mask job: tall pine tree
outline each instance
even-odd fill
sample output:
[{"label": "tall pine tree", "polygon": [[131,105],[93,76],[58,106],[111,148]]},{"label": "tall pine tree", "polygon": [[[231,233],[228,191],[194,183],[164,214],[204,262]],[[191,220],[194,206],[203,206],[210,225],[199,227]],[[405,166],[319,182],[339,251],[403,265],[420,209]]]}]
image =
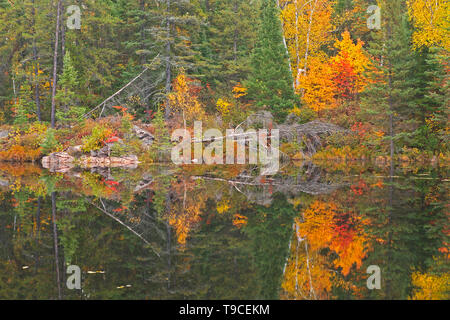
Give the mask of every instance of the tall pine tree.
[{"label": "tall pine tree", "polygon": [[278,120],[284,120],[288,113],[288,111],[294,107],[298,100],[294,92],[292,75],[289,66],[289,58],[283,43],[281,22],[279,9],[275,0],[264,0],[262,5],[261,20],[258,41],[254,50],[251,63],[252,71],[245,85],[248,89],[248,97],[254,100],[257,108],[265,108],[273,113]]},{"label": "tall pine tree", "polygon": [[201,61],[199,61],[199,72],[202,79],[214,88],[224,89],[225,92],[231,92],[231,88],[239,82],[248,77],[250,69],[250,60],[251,54],[256,42],[259,19],[260,0],[218,0],[214,1],[207,1],[202,8],[206,16],[206,22],[202,27],[202,32],[196,41],[200,43]]},{"label": "tall pine tree", "polygon": [[421,149],[430,151],[437,155],[448,151],[448,133],[447,126],[449,114],[449,105],[450,97],[448,67],[449,67],[449,55],[447,51],[438,47],[432,47],[430,48],[422,48],[418,53],[418,59],[422,67],[415,69],[420,71],[421,76],[419,86],[421,95],[418,98],[415,107],[419,125],[414,133],[413,146]]},{"label": "tall pine tree", "polygon": [[[412,100],[415,94],[414,84],[414,58],[412,54],[411,33],[404,0],[385,0],[380,2],[382,6],[383,20],[381,31],[374,31],[373,40],[370,44],[369,51],[373,58],[374,69],[371,75],[372,82],[366,89],[362,104],[368,121],[375,125],[384,127],[389,137],[389,151],[392,158],[394,157],[396,144],[396,140],[404,141],[410,139],[411,133],[406,132],[411,115],[411,108]],[[395,132],[400,128],[406,130],[402,132]]]},{"label": "tall pine tree", "polygon": [[[175,72],[182,68],[188,71],[192,70],[195,66],[195,59],[196,51],[192,43],[192,34],[198,27],[200,23],[196,8],[191,1],[177,0],[162,0],[158,5],[149,8],[150,15],[148,15],[150,28],[147,29],[148,33],[146,40],[148,44],[144,50],[151,56],[158,56],[161,63],[159,71],[163,69],[164,75],[164,90],[167,95],[171,92]],[[166,100],[165,117],[167,120],[173,111],[167,98]]]},{"label": "tall pine tree", "polygon": [[60,78],[59,83],[61,87],[56,94],[56,101],[59,106],[56,111],[56,117],[59,123],[66,125],[70,125],[81,120],[83,115],[86,111],[85,108],[78,105],[76,92],[79,87],[78,73],[75,69],[71,58],[70,51],[66,51],[63,63],[63,72]]}]

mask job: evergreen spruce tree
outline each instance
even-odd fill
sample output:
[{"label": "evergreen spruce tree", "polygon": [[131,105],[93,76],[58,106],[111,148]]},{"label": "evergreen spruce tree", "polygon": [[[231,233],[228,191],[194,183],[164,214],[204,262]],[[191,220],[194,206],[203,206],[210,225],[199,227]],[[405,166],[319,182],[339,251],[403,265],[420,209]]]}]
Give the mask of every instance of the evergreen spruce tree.
[{"label": "evergreen spruce tree", "polygon": [[[414,57],[412,53],[410,24],[409,26],[404,0],[385,0],[381,2],[383,13],[383,23],[380,31],[374,32],[373,39],[368,50],[374,59],[373,62],[374,68],[371,75],[372,82],[365,91],[362,103],[362,108],[366,116],[366,120],[378,126],[385,127],[388,134],[390,155],[393,159],[395,153],[396,139],[403,143],[411,138],[412,134],[407,132],[406,129],[413,113],[411,112],[413,98],[416,94],[414,86]],[[404,131],[396,133],[396,127],[401,127]]]},{"label": "evergreen spruce tree", "polygon": [[431,48],[424,46],[414,51],[414,74],[413,78],[414,96],[411,104],[411,118],[409,122],[413,132],[407,144],[411,147],[433,152],[439,153],[444,136],[442,136],[445,126],[448,102],[448,75],[445,70],[445,65],[448,64],[448,57],[442,54],[442,49],[435,47]]},{"label": "evergreen spruce tree", "polygon": [[14,107],[16,112],[14,119],[14,125],[19,126],[23,126],[30,122],[31,117],[34,113],[35,106],[33,101],[29,97],[29,93],[31,90],[30,84],[25,82],[20,88],[19,98],[17,99]]},{"label": "evergreen spruce tree", "polygon": [[424,78],[426,82],[420,84],[420,88],[423,88],[424,93],[419,105],[421,124],[415,132],[414,137],[415,146],[421,149],[432,151],[436,155],[448,151],[448,134],[446,128],[448,123],[450,94],[449,85],[449,76],[446,69],[450,61],[448,53],[442,49],[437,47],[433,47],[428,49],[423,49],[424,53]]},{"label": "evergreen spruce tree", "polygon": [[60,146],[60,145],[55,136],[56,129],[49,128],[46,133],[46,135],[44,139],[41,144],[42,152],[45,154],[49,154],[57,150]]},{"label": "evergreen spruce tree", "polygon": [[[119,32],[122,28],[127,29],[126,23],[120,20],[119,13],[117,7],[119,4],[114,1],[102,0],[86,0],[81,7],[81,30],[66,30],[65,35],[65,51],[70,51],[71,60],[78,74],[79,88],[77,91],[77,96],[80,100],[80,105],[95,105],[102,101],[123,86],[122,79],[118,76],[123,72],[126,61],[122,53],[127,52]],[[61,55],[60,61],[64,59],[65,53]],[[63,19],[63,27],[66,23],[66,19]],[[58,75],[62,74],[63,70],[59,70]],[[65,1],[66,5],[70,4]]]},{"label": "evergreen spruce tree", "polygon": [[152,123],[155,129],[155,136],[154,134],[155,139],[150,149],[150,153],[151,153],[153,157],[153,161],[158,162],[163,162],[168,160],[170,156],[170,149],[172,145],[169,137],[170,137],[169,131],[166,126],[164,119],[163,111],[159,108],[156,113]]},{"label": "evergreen spruce tree", "polygon": [[29,107],[25,104],[19,102],[15,104],[15,109],[16,111],[14,119],[14,125],[19,126],[23,126],[28,123],[28,119],[27,114],[30,114],[26,111],[28,111]]},{"label": "evergreen spruce tree", "polygon": [[280,18],[280,12],[275,0],[264,0],[262,6],[261,23],[258,40],[253,54],[251,63],[252,71],[245,85],[248,89],[248,96],[255,101],[256,108],[266,108],[273,113],[278,120],[284,120],[288,113],[288,111],[294,107],[298,100],[294,92],[292,75],[289,69],[288,55],[284,46],[282,36],[282,28]]},{"label": "evergreen spruce tree", "polygon": [[223,94],[231,92],[231,88],[239,82],[248,77],[250,70],[250,63],[251,53],[256,43],[259,20],[260,0],[218,0],[211,3],[207,2],[202,9],[205,13],[206,17],[206,23],[202,25],[202,31],[197,40],[201,57],[198,62],[199,68],[199,77],[214,88],[223,89]]},{"label": "evergreen spruce tree", "polygon": [[59,122],[64,125],[69,125],[77,122],[81,120],[83,115],[86,111],[86,109],[77,105],[77,97],[76,92],[79,87],[78,73],[76,71],[71,58],[70,51],[67,51],[64,57],[64,63],[63,72],[60,78],[59,84],[61,85],[61,88],[58,92],[55,98],[59,105],[56,112],[56,116]]},{"label": "evergreen spruce tree", "polygon": [[[192,43],[192,33],[197,32],[200,21],[197,12],[197,8],[191,1],[179,0],[163,0],[156,6],[150,7],[148,17],[150,27],[146,29],[148,37],[146,37],[148,44],[142,52],[152,57],[159,57],[160,67],[155,71],[159,73],[163,70],[164,90],[165,94],[171,93],[172,88],[172,84],[175,72],[181,68],[191,72],[195,67],[195,57],[197,53]],[[166,99],[165,120],[170,117],[172,110]]]},{"label": "evergreen spruce tree", "polygon": [[[0,103],[12,100],[18,96],[20,90],[22,102],[28,104],[34,103],[34,110],[29,110],[32,114],[36,114],[38,120],[42,120],[42,113],[46,98],[42,91],[43,84],[48,80],[49,64],[51,55],[49,46],[51,35],[49,31],[51,27],[51,21],[48,17],[52,9],[50,2],[42,0],[23,0],[15,1],[13,6],[11,2],[0,2],[0,34],[6,35],[0,39]],[[10,115],[7,109],[2,112]],[[27,93],[21,88],[27,88]]]}]

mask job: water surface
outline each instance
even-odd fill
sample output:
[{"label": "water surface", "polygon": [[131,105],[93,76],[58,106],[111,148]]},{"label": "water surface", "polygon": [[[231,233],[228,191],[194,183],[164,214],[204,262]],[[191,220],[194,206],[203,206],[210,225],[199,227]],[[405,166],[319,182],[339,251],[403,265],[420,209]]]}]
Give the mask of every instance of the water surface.
[{"label": "water surface", "polygon": [[[414,299],[449,298],[448,232],[448,170],[443,168],[397,165],[393,175],[389,168],[360,164],[323,164],[299,163],[290,165],[275,177],[258,178],[250,168],[236,167],[221,168],[197,166],[186,168],[159,166],[134,170],[100,170],[53,173],[34,165],[17,166],[0,164],[0,299]],[[67,277],[66,270],[69,265],[80,266],[82,273],[82,290],[69,290],[66,285]],[[367,289],[368,266],[378,266],[381,271],[381,289]]]}]

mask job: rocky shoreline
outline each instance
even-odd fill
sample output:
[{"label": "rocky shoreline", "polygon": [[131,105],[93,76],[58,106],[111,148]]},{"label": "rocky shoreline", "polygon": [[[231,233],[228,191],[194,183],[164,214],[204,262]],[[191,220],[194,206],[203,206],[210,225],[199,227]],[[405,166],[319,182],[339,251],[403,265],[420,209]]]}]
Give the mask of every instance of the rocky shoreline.
[{"label": "rocky shoreline", "polygon": [[[66,172],[75,167],[79,167],[83,169],[102,168],[124,168],[135,169],[140,164],[138,156],[132,154],[121,156],[111,156],[111,151],[115,144],[123,145],[124,143],[119,137],[111,137],[104,147],[98,150],[90,152],[90,155],[86,155],[83,151],[83,146],[81,145],[70,147],[63,152],[56,152],[42,158],[41,162],[43,167],[53,172]],[[154,143],[154,136],[147,131],[135,125],[133,128],[133,133],[141,142],[144,147],[148,149]]]},{"label": "rocky shoreline", "polygon": [[53,153],[48,156],[42,158],[41,162],[43,167],[53,172],[66,172],[77,166],[84,169],[99,168],[107,167],[110,168],[119,168],[117,167],[135,169],[140,163],[136,155],[132,155],[121,157],[100,157],[84,156],[77,158],[66,152],[56,152],[58,153]]}]

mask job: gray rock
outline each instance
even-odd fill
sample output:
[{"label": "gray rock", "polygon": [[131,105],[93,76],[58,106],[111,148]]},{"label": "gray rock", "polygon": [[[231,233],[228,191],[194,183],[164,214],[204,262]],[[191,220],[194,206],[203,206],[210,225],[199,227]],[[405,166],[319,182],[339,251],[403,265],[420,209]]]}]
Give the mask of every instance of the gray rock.
[{"label": "gray rock", "polygon": [[10,185],[9,181],[0,179],[0,187],[8,187]]},{"label": "gray rock", "polygon": [[0,130],[0,139],[3,139],[8,137],[10,132],[9,130]]},{"label": "gray rock", "polygon": [[42,160],[42,164],[44,168],[48,169],[53,172],[66,172],[70,170],[70,169],[74,167],[73,163],[75,159],[67,153],[65,152],[56,152],[58,153],[53,153],[48,156],[44,157]]},{"label": "gray rock", "polygon": [[76,157],[81,156],[83,154],[82,147],[84,146],[80,145],[78,146],[69,147],[66,151],[69,155]]},{"label": "gray rock", "polygon": [[93,151],[90,152],[91,157],[109,157],[109,154],[110,150],[109,146],[106,146],[99,150]]},{"label": "gray rock", "polygon": [[133,128],[133,130],[136,135],[140,140],[144,146],[148,148],[149,147],[152,145],[155,139],[155,137],[149,132],[135,125]]},{"label": "gray rock", "polygon": [[108,157],[110,156],[110,152],[114,145],[117,144],[123,144],[123,140],[117,137],[114,137],[110,139],[116,138],[117,141],[106,144],[104,147],[99,150],[95,151],[91,151],[91,157]]},{"label": "gray rock", "polygon": [[67,153],[65,152],[55,152],[57,153],[53,153],[48,156],[44,157],[42,160],[43,163],[72,163],[74,160],[74,158]]}]

